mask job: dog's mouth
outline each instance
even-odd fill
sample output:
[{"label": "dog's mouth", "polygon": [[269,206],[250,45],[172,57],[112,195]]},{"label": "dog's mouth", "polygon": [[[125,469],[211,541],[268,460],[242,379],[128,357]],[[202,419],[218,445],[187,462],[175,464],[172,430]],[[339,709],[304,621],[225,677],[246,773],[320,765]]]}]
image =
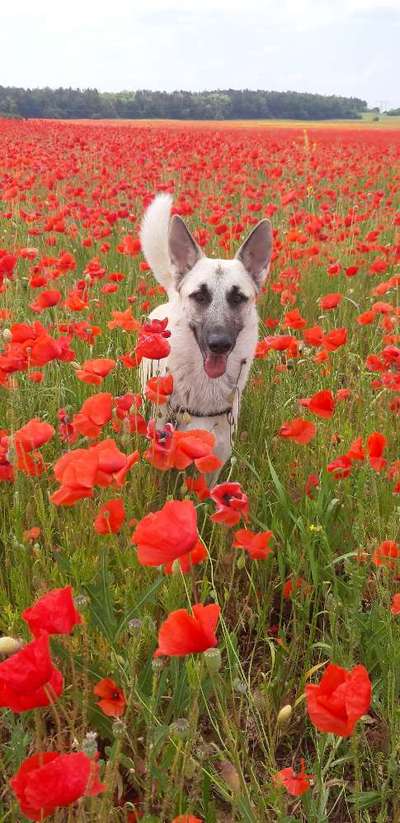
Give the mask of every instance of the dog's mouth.
[{"label": "dog's mouth", "polygon": [[214,353],[205,345],[199,336],[195,325],[189,324],[192,331],[203,358],[204,370],[209,378],[214,379],[221,377],[226,372],[228,359],[228,358],[235,344],[225,353]]},{"label": "dog's mouth", "polygon": [[219,354],[211,353],[213,352],[209,351],[203,355],[204,361],[204,368],[207,376],[213,379],[220,377],[225,373],[227,366],[228,357],[229,353]]}]

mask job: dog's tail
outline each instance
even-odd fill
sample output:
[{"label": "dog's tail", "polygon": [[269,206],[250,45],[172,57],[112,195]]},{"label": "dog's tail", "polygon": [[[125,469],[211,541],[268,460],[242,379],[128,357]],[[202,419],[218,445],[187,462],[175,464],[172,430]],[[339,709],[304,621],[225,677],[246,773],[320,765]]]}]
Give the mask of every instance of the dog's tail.
[{"label": "dog's tail", "polygon": [[140,236],[142,249],[145,257],[159,283],[167,290],[171,287],[173,282],[172,278],[171,265],[168,248],[168,233],[173,199],[171,195],[166,193],[162,193],[157,195],[145,212],[142,222]]}]

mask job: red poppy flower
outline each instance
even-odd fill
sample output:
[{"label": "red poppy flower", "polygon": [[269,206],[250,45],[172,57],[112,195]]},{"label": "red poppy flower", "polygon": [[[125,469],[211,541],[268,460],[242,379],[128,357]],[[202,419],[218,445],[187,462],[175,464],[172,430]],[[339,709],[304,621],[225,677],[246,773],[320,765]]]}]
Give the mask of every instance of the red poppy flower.
[{"label": "red poppy flower", "polygon": [[321,310],[330,310],[336,308],[341,302],[344,296],[340,293],[330,293],[320,298],[319,302]]},{"label": "red poppy flower", "polygon": [[0,707],[6,707],[15,712],[22,712],[48,705],[53,702],[55,698],[61,694],[63,687],[63,679],[61,674],[54,666],[50,657],[49,640],[47,632],[42,632],[39,636],[9,658],[0,663]]},{"label": "red poppy flower", "polygon": [[165,574],[171,574],[174,570],[175,566],[178,565],[182,573],[188,573],[192,569],[194,565],[197,565],[207,559],[208,555],[206,548],[201,541],[198,541],[194,549],[187,553],[172,561],[165,563],[163,567]]},{"label": "red poppy flower", "polygon": [[112,370],[116,364],[115,360],[107,358],[98,358],[100,359],[88,360],[83,363],[82,368],[76,370],[76,377],[83,382],[97,385],[101,384],[103,380]]},{"label": "red poppy flower", "polygon": [[73,628],[83,622],[80,613],[76,610],[73,599],[73,591],[70,585],[66,587],[52,590],[43,595],[34,605],[26,609],[22,614],[23,619],[25,620],[34,636],[38,637],[43,630],[50,634],[70,634]]},{"label": "red poppy flower", "polygon": [[167,329],[168,319],[161,320],[153,320],[144,325],[140,333],[135,349],[135,353],[138,364],[143,357],[159,360],[168,356],[170,352],[170,346],[168,339],[171,333]]},{"label": "red poppy flower", "polygon": [[318,487],[319,483],[319,479],[318,475],[311,473],[308,477],[306,481],[305,488],[305,492],[306,496],[312,498],[313,496],[313,490]]},{"label": "red poppy flower", "polygon": [[173,500],[166,503],[161,510],[147,515],[139,522],[132,536],[131,542],[137,545],[137,558],[142,565],[155,566],[160,566],[166,563],[171,563],[178,558],[191,552],[197,547],[200,541],[197,529],[197,513],[192,501],[177,501]]},{"label": "red poppy flower", "polygon": [[134,331],[138,331],[141,329],[141,325],[137,319],[132,316],[132,310],[129,306],[125,311],[112,311],[112,320],[107,323],[108,328],[111,330],[117,328],[121,328],[128,332]]},{"label": "red poppy flower", "polygon": [[184,656],[189,654],[202,652],[217,645],[217,640],[215,633],[220,613],[220,607],[216,604],[205,605],[199,604],[193,606],[192,615],[186,609],[180,609],[171,613],[161,626],[159,630],[158,641],[158,648],[153,656]]},{"label": "red poppy flower", "polygon": [[347,339],[347,328],[338,328],[331,331],[324,335],[323,340],[323,344],[327,351],[334,351],[346,343]]},{"label": "red poppy flower", "polygon": [[282,425],[278,432],[278,435],[283,438],[292,440],[298,444],[308,444],[314,437],[316,433],[316,428],[314,424],[302,418],[295,418],[290,421],[288,421]]},{"label": "red poppy flower", "polygon": [[305,764],[302,758],[300,772],[296,774],[291,766],[276,773],[273,778],[274,782],[278,785],[284,786],[287,790],[289,794],[296,797],[301,796],[310,789],[310,781],[314,775],[305,773]]},{"label": "red poppy flower", "polygon": [[368,325],[372,323],[374,321],[376,317],[376,313],[372,310],[367,310],[361,314],[356,317],[356,322],[360,325]]},{"label": "red poppy flower", "polygon": [[102,505],[94,522],[94,528],[97,533],[104,535],[119,532],[125,520],[125,509],[123,500],[119,498],[115,498]]},{"label": "red poppy flower", "polygon": [[352,461],[359,460],[361,461],[365,459],[365,455],[362,442],[362,437],[357,437],[352,443],[347,453],[347,457]]},{"label": "red poppy flower", "polygon": [[400,614],[400,593],[397,593],[393,595],[391,606],[391,612],[394,616]]},{"label": "red poppy flower", "polygon": [[38,527],[33,527],[23,532],[23,538],[24,540],[29,542],[33,542],[39,538],[41,534],[41,529]]},{"label": "red poppy flower", "polygon": [[185,484],[187,489],[196,495],[197,498],[201,501],[208,499],[210,495],[210,490],[204,478],[201,474],[199,477],[189,477],[185,478]]},{"label": "red poppy flower", "polygon": [[216,513],[211,516],[212,521],[229,526],[233,526],[237,524],[243,516],[244,521],[248,519],[249,511],[248,497],[243,491],[240,484],[236,482],[226,482],[215,486],[210,492],[210,498],[216,503],[217,507]]},{"label": "red poppy flower", "polygon": [[119,717],[123,715],[126,705],[126,701],[123,690],[119,688],[115,682],[109,678],[104,678],[99,681],[93,689],[94,694],[101,698],[97,704],[106,716],[115,717]]},{"label": "red poppy flower", "polygon": [[244,549],[253,560],[261,559],[265,559],[271,554],[272,549],[268,542],[274,537],[272,531],[266,531],[258,533],[246,529],[242,529],[235,532],[233,536],[234,537],[233,546],[236,548]]},{"label": "red poppy flower", "polygon": [[174,818],[171,823],[203,823],[202,819],[196,817],[190,814],[184,814],[182,815],[178,815],[180,816]]},{"label": "red poppy flower", "polygon": [[166,424],[162,430],[156,429],[154,420],[150,420],[146,434],[150,441],[150,445],[143,455],[149,463],[162,471],[173,469],[183,471],[193,463],[200,472],[212,472],[221,467],[221,462],[213,452],[216,440],[215,435],[205,430],[176,431],[171,424]]},{"label": "red poppy flower", "polygon": [[371,684],[368,673],[364,666],[358,665],[350,671],[333,664],[329,664],[318,685],[307,685],[305,691],[308,714],[312,722],[319,731],[332,733],[345,737],[350,736],[357,722],[369,709],[371,701]]},{"label": "red poppy flower", "polygon": [[374,432],[367,438],[367,446],[369,461],[371,466],[375,471],[380,472],[385,467],[387,463],[386,459],[382,456],[387,444],[387,440],[385,436],[378,432]]},{"label": "red poppy flower", "polygon": [[61,486],[50,496],[50,500],[56,505],[73,505],[76,501],[93,496],[93,490],[95,483],[98,462],[96,454],[91,449],[76,449],[63,455],[54,465],[54,473]]},{"label": "red poppy flower", "polygon": [[352,469],[352,459],[346,455],[342,455],[330,462],[327,467],[327,471],[332,474],[335,479],[344,479],[350,476]]},{"label": "red poppy flower", "polygon": [[84,796],[92,797],[104,791],[106,787],[99,782],[99,768],[97,764],[82,752],[67,754],[62,754],[55,752],[46,752],[36,754],[26,759],[10,782],[11,787],[17,798],[22,812],[29,820],[41,821],[52,814],[57,808],[68,806]]},{"label": "red poppy flower", "polygon": [[308,328],[303,330],[303,337],[304,341],[307,345],[317,347],[321,345],[323,341],[323,329],[319,326]]},{"label": "red poppy flower", "polygon": [[84,436],[91,438],[96,438],[101,433],[102,429],[112,418],[113,398],[112,394],[108,393],[99,393],[85,400],[79,412],[75,414],[72,421],[72,425],[75,431]]},{"label": "red poppy flower", "polygon": [[389,540],[385,540],[374,550],[372,557],[372,562],[377,566],[385,566],[388,568],[394,569],[396,565],[395,561],[400,557],[400,547],[395,541]]},{"label": "red poppy flower", "polygon": [[290,329],[301,329],[305,327],[307,322],[301,315],[299,309],[295,309],[285,313],[284,318],[284,326]]},{"label": "red poppy flower", "polygon": [[44,422],[37,418],[32,419],[20,429],[15,432],[15,440],[16,446],[20,446],[24,451],[29,452],[39,448],[50,440],[53,436],[55,431],[52,425]]},{"label": "red poppy flower", "polygon": [[117,250],[122,254],[131,256],[135,256],[139,253],[141,248],[140,239],[136,238],[132,235],[127,235],[122,238],[121,243],[117,246]]},{"label": "red poppy flower", "polygon": [[34,302],[30,304],[31,310],[35,312],[41,312],[47,308],[52,307],[56,305],[61,301],[62,295],[60,291],[54,289],[52,290],[48,290],[40,293]]},{"label": "red poppy flower", "polygon": [[61,486],[50,496],[50,500],[56,505],[72,505],[78,500],[93,496],[93,489],[95,485],[106,487],[112,485],[122,487],[129,469],[139,460],[139,452],[134,452],[126,456],[117,447],[115,441],[109,438],[88,449],[76,449],[65,454],[54,464],[54,473]]},{"label": "red poppy flower", "polygon": [[173,391],[173,378],[171,374],[167,374],[166,376],[156,377],[152,377],[147,382],[145,395],[149,401],[158,405],[163,405],[167,403],[169,398]]},{"label": "red poppy flower", "polygon": [[316,393],[312,396],[308,398],[300,399],[299,404],[307,408],[319,417],[328,419],[332,417],[335,406],[335,400],[333,394],[330,390],[323,390]]}]

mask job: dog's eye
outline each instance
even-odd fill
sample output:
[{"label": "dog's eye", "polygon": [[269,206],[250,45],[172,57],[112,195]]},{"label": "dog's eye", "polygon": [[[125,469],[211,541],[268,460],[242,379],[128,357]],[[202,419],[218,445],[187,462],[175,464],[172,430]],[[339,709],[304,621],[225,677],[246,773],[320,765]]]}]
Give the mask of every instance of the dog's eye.
[{"label": "dog's eye", "polygon": [[189,295],[191,299],[195,301],[199,305],[206,305],[210,303],[211,297],[208,290],[200,290]]},{"label": "dog's eye", "polygon": [[248,301],[248,298],[242,293],[238,290],[234,288],[227,296],[227,300],[229,304],[235,306],[239,305]]}]

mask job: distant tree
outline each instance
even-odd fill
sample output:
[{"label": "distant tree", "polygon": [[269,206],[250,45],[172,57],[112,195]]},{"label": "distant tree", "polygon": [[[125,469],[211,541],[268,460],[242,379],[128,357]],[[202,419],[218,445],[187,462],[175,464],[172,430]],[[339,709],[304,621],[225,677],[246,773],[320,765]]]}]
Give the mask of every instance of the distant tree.
[{"label": "distant tree", "polygon": [[[367,102],[355,97],[328,96],[290,91],[280,92],[261,90],[237,90],[233,89],[193,92],[178,90],[170,93],[158,91],[141,90],[112,93],[101,93],[96,89],[57,88],[27,89],[0,86],[0,110],[4,115],[34,118],[95,119],[104,118],[148,119],[157,118],[215,120],[246,119],[359,119],[367,109]],[[389,114],[396,114],[400,110],[392,110]]]},{"label": "distant tree", "polygon": [[400,108],[396,108],[398,109],[392,109],[385,112],[386,115],[391,116],[400,116]]}]

